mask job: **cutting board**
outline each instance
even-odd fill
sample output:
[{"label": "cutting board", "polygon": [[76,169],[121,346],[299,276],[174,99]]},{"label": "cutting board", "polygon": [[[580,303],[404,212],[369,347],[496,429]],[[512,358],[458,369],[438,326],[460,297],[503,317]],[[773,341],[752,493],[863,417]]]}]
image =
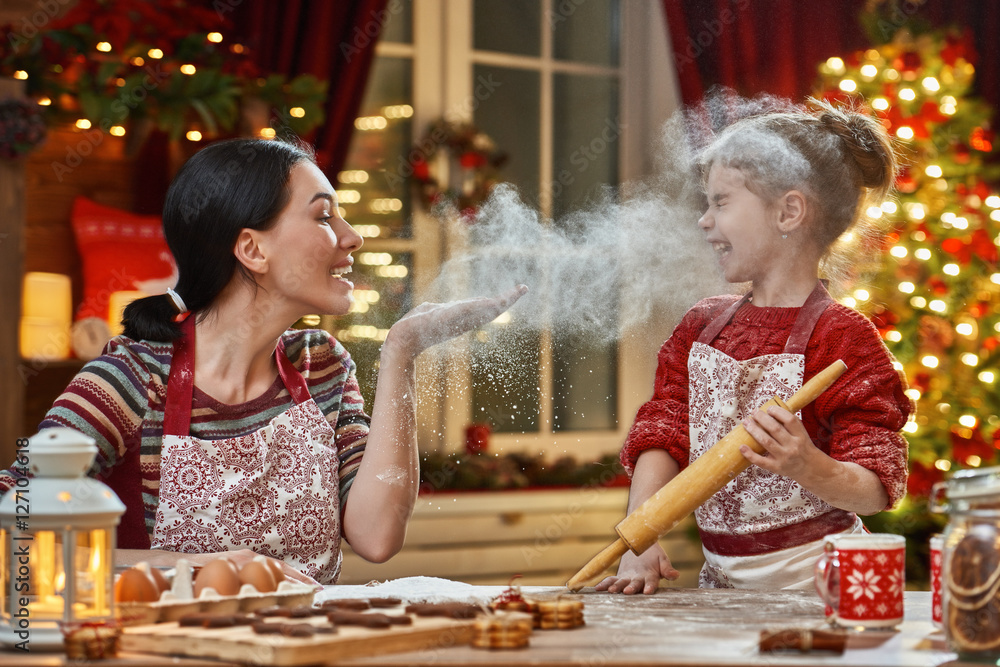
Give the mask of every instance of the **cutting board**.
[{"label": "cutting board", "polygon": [[[215,658],[257,665],[284,667],[335,663],[341,660],[406,651],[423,650],[470,644],[473,634],[474,620],[411,616],[413,625],[377,629],[340,625],[337,633],[303,638],[256,634],[249,625],[217,629],[181,627],[175,622],[136,626],[124,628],[121,643],[122,650],[127,651]],[[318,625],[328,625],[324,616],[302,619],[281,619],[285,622],[308,622]],[[383,610],[388,613],[397,614],[396,609]]]}]

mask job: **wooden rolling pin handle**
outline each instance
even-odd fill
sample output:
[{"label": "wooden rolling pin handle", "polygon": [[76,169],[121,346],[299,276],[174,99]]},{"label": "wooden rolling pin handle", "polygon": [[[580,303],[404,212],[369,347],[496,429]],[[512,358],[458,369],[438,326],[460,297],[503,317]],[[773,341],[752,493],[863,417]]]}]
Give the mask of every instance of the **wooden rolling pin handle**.
[{"label": "wooden rolling pin handle", "polygon": [[581,570],[568,581],[566,585],[572,592],[576,592],[583,588],[587,583],[595,579],[614,564],[629,549],[624,540],[619,538],[592,558]]}]

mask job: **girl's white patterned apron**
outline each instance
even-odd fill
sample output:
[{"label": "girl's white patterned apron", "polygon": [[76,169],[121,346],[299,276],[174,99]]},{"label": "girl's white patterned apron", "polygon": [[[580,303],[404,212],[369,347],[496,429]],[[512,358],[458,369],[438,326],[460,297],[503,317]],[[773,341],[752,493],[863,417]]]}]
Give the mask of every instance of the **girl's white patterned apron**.
[{"label": "girl's white patterned apron", "polygon": [[246,548],[284,561],[325,585],[336,582],[341,566],[338,468],[334,429],[310,395],[303,376],[288,359],[281,341],[275,353],[279,373],[295,404],[259,430],[240,437],[220,440],[201,440],[189,435],[194,373],[194,314],[182,323],[183,336],[176,341],[168,384],[160,468],[159,499],[151,548],[188,553],[213,553]]},{"label": "girl's white patterned apron", "polygon": [[[856,515],[833,507],[787,478],[752,464],[695,511],[706,562],[700,573],[700,587],[775,588],[813,588],[813,567],[822,550],[822,538],[829,533],[862,531],[862,524]],[[694,461],[774,395],[787,399],[803,385],[805,362],[804,353],[818,318],[833,300],[819,282],[799,312],[783,352],[739,361],[710,346],[714,339],[752,295],[743,297],[710,322],[690,350],[688,361],[690,461]]]}]

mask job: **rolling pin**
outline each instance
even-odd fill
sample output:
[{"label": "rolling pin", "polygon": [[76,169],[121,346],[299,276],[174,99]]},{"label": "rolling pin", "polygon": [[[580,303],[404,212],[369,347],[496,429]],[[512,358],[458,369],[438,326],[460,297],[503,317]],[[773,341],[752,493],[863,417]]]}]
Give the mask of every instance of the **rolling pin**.
[{"label": "rolling pin", "polygon": [[[617,525],[615,529],[620,538],[601,551],[566,583],[574,593],[599,576],[630,548],[638,556],[750,465],[740,451],[741,445],[748,445],[755,453],[762,454],[765,450],[740,424],[688,466]],[[842,360],[838,360],[814,376],[785,402],[775,396],[759,408],[766,411],[769,406],[776,405],[795,413],[813,401],[838,379],[848,367]]]}]

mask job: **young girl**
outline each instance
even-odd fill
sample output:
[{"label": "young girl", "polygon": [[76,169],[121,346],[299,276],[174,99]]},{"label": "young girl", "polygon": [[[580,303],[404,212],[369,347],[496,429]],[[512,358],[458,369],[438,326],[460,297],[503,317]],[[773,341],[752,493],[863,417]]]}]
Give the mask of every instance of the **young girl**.
[{"label": "young girl", "polygon": [[[155,566],[171,566],[180,556],[199,565],[224,552],[238,563],[262,554],[280,560],[289,577],[334,584],[340,572],[342,536],[364,558],[381,563],[400,550],[418,486],[415,416],[415,357],[425,348],[493,320],[527,290],[521,286],[498,298],[419,306],[391,327],[382,348],[377,390],[370,419],[365,411],[350,355],[326,331],[289,329],[300,317],[311,313],[346,314],[351,304],[353,255],[363,240],[339,214],[335,190],[305,148],[279,141],[233,140],[207,146],[184,165],[169,189],[163,215],[164,234],[180,271],[175,289],[130,303],[124,314],[124,335],[111,340],[102,355],[85,366],[48,413],[40,428],[69,427],[91,436],[99,447],[93,473],[113,488],[127,508],[119,526],[116,566],[144,560]],[[13,485],[13,476],[0,476],[0,491]]]},{"label": "young girl", "polygon": [[[751,283],[748,295],[706,298],[689,310],[660,351],[653,398],[640,408],[620,456],[631,476],[630,512],[740,423],[767,452],[760,456],[744,445],[742,453],[752,465],[695,511],[706,562],[700,574],[701,587],[776,588],[812,588],[814,566],[826,534],[863,531],[858,514],[872,514],[891,507],[905,492],[907,445],[899,433],[911,410],[902,381],[874,326],[861,314],[833,301],[818,278],[820,265],[832,244],[858,221],[870,204],[880,205],[892,185],[896,162],[889,136],[876,118],[823,105],[814,112],[792,111],[765,114],[739,121],[722,132],[700,157],[708,208],[699,221],[729,283]],[[658,543],[639,556],[626,552],[616,576],[606,578],[597,589],[628,593],[654,593],[661,578],[676,579],[679,575]],[[847,364],[846,374],[798,416],[775,406],[762,413],[757,408],[775,394],[787,399],[809,378],[839,358]]]}]

